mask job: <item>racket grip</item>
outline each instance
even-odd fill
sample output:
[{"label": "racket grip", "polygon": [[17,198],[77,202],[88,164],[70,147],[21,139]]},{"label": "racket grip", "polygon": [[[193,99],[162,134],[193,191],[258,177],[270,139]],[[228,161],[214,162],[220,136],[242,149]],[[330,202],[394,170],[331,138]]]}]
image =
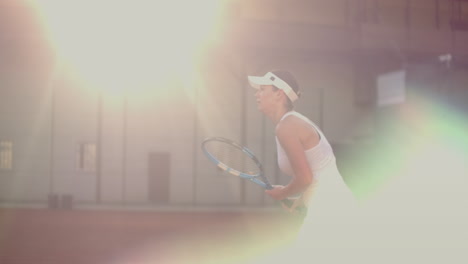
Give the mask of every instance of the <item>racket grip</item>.
[{"label": "racket grip", "polygon": [[[304,216],[307,214],[307,208],[305,207],[299,206],[295,208],[295,212],[296,211],[300,214]],[[286,199],[279,201],[289,208],[293,205],[294,201],[293,200]]]},{"label": "racket grip", "polygon": [[[295,209],[300,215],[305,216],[307,213],[307,207],[296,207]],[[287,206],[289,208],[293,205],[294,201],[293,200],[285,199],[284,199],[280,201],[280,202]],[[265,184],[265,188],[269,190],[273,189],[273,186],[271,184],[267,183]]]},{"label": "racket grip", "polygon": [[288,199],[285,199],[280,201],[289,208],[290,207],[293,205],[293,201]]}]

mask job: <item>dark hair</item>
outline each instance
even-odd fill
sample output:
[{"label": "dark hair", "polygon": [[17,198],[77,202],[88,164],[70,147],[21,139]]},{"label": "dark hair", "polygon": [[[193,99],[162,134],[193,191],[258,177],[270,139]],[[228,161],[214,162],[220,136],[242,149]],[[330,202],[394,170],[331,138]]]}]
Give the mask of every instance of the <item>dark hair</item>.
[{"label": "dark hair", "polygon": [[273,70],[271,72],[288,84],[291,87],[298,97],[300,97],[301,93],[299,86],[294,76],[291,72],[283,70]]}]

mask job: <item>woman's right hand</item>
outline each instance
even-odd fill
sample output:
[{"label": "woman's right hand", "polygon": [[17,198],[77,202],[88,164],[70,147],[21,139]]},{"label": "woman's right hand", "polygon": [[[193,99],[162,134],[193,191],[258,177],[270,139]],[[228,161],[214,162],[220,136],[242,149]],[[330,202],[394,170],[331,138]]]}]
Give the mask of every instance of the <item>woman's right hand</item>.
[{"label": "woman's right hand", "polygon": [[284,186],[282,185],[272,185],[273,189],[267,190],[265,190],[265,193],[271,196],[273,199],[278,200],[282,200],[286,198],[284,195],[284,190],[283,192]]}]

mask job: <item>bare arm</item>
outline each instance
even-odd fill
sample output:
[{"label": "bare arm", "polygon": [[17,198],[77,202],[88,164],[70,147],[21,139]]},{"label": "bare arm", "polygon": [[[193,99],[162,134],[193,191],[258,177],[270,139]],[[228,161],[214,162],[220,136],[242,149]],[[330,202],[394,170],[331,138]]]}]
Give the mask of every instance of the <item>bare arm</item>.
[{"label": "bare arm", "polygon": [[[290,162],[294,173],[294,176],[290,182],[284,187],[279,187],[267,192],[269,194],[275,199],[281,200],[293,195],[304,192],[314,181],[313,174],[310,168],[304,151],[303,142],[301,142],[301,137],[300,130],[301,124],[293,119],[287,119],[280,123],[276,129],[276,135]],[[318,135],[315,135],[318,139]]]}]

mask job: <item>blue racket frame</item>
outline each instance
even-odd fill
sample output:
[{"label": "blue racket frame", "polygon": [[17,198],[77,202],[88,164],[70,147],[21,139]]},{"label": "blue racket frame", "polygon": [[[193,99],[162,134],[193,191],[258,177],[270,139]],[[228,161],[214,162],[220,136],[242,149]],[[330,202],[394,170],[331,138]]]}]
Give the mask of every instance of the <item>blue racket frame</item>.
[{"label": "blue racket frame", "polygon": [[[269,190],[273,189],[273,187],[266,177],[263,174],[263,166],[253,153],[253,152],[246,147],[242,146],[234,141],[221,137],[211,137],[206,139],[202,143],[202,149],[204,153],[208,158],[212,162],[219,168],[224,171],[236,176],[249,180],[262,187]],[[241,150],[250,158],[255,162],[258,167],[260,172],[257,174],[251,174],[243,173],[228,166],[220,161],[207,150],[205,146],[207,143],[212,141],[220,141],[231,145]],[[296,210],[304,218],[307,213],[307,207],[297,207]],[[290,199],[285,199],[280,201],[287,206],[291,207],[293,203]]]},{"label": "blue racket frame", "polygon": [[[204,153],[216,166],[224,171],[236,176],[249,180],[262,187],[269,190],[273,188],[269,181],[263,174],[263,167],[252,151],[245,147],[244,147],[233,141],[225,138],[219,137],[212,137],[205,139],[202,143],[202,149]],[[249,174],[241,172],[230,167],[220,161],[214,156],[205,148],[205,144],[212,141],[220,141],[231,145],[239,149],[244,152],[247,156],[253,160],[259,168],[260,173],[256,174]]]}]

